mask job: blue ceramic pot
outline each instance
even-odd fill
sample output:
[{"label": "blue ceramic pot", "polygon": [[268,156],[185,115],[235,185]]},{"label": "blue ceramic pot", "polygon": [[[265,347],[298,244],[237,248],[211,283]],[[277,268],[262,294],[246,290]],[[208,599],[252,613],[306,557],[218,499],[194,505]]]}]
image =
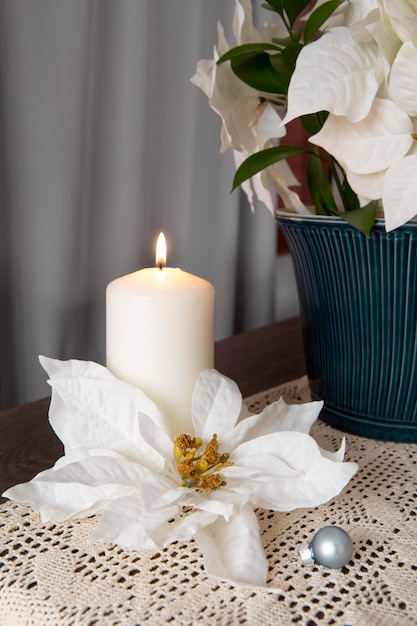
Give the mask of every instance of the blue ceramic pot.
[{"label": "blue ceramic pot", "polygon": [[338,217],[308,216],[279,214],[276,218],[289,247],[294,265],[299,298],[307,372],[313,399],[324,399],[325,405],[321,417],[327,422],[344,431],[376,439],[405,442],[417,442],[417,222],[412,222],[390,233],[386,233],[383,220],[378,220],[369,239]]}]

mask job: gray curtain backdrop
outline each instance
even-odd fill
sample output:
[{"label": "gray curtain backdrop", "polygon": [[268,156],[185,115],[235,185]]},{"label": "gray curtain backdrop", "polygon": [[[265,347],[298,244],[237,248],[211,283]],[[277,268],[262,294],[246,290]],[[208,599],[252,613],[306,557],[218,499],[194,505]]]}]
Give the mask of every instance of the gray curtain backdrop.
[{"label": "gray curtain backdrop", "polygon": [[262,206],[253,215],[238,192],[230,193],[234,167],[231,154],[220,155],[220,120],[208,106],[206,97],[189,82],[199,58],[211,58],[219,19],[226,27],[230,39],[235,0],[0,0],[0,377],[0,404],[4,408],[49,394],[45,373],[38,364],[38,354],[64,359],[77,358],[105,363],[105,287],[114,278],[154,264],[154,247],[158,231],[164,230],[168,244],[168,263],[212,281],[217,295],[216,332],[217,339],[273,321],[276,232],[273,219]]}]

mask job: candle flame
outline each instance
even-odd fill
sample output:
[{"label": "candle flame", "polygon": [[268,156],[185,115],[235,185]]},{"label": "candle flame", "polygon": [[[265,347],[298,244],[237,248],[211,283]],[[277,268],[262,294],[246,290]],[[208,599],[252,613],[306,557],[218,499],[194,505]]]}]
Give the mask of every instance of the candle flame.
[{"label": "candle flame", "polygon": [[164,234],[161,232],[158,237],[156,248],[156,264],[161,271],[166,263],[166,242]]}]

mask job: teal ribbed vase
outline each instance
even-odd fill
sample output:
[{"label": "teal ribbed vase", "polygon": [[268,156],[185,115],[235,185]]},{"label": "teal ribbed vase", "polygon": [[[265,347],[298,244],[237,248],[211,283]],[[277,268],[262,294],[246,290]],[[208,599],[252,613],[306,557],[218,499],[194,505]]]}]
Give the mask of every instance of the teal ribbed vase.
[{"label": "teal ribbed vase", "polygon": [[412,222],[390,233],[386,233],[383,220],[378,220],[369,239],[338,217],[302,216],[279,214],[276,219],[291,252],[297,283],[307,372],[313,399],[323,399],[325,404],[321,416],[328,423],[344,431],[371,438],[402,442],[417,442],[417,222]]}]

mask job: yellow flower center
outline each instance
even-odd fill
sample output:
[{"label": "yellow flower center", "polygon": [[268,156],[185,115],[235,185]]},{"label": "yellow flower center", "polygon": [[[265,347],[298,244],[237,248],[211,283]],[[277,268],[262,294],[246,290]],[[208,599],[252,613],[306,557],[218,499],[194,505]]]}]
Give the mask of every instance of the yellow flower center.
[{"label": "yellow flower center", "polygon": [[177,464],[177,470],[182,480],[180,486],[188,488],[199,488],[207,490],[216,490],[226,484],[221,475],[219,470],[234,464],[229,459],[229,453],[219,453],[219,444],[215,433],[202,454],[197,454],[202,444],[202,440],[197,437],[194,438],[187,434],[182,434],[174,439],[174,454]]}]

